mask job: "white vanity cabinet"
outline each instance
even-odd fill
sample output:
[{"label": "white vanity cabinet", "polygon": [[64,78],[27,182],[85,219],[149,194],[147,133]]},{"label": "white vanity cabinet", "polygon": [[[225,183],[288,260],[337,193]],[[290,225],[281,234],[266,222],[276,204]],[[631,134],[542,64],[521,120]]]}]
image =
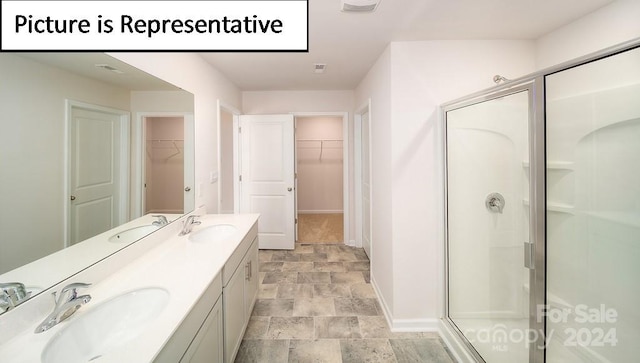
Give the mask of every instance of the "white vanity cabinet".
[{"label": "white vanity cabinet", "polygon": [[222,299],[218,299],[196,336],[180,361],[180,363],[202,363],[200,362],[214,363],[223,362],[223,351],[224,347],[223,340],[223,320]]},{"label": "white vanity cabinet", "polygon": [[243,241],[223,269],[223,298],[224,332],[224,362],[233,362],[241,342],[256,300],[258,288],[258,237],[254,234],[252,239]]},{"label": "white vanity cabinet", "polygon": [[223,330],[222,307],[222,279],[219,273],[191,311],[176,330],[154,361],[154,363],[198,362],[221,363],[223,356]]}]

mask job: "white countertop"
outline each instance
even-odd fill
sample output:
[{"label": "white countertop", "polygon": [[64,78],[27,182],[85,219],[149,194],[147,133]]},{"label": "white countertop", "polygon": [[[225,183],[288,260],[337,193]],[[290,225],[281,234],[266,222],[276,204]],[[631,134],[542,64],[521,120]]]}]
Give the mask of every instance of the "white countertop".
[{"label": "white countertop", "polygon": [[[79,293],[91,295],[92,300],[68,319],[49,330],[38,334],[33,333],[34,329],[47,316],[48,312],[34,320],[29,316],[33,322],[24,331],[16,332],[16,336],[0,346],[0,356],[3,362],[33,362],[40,361],[40,356],[48,341],[69,324],[103,302],[121,294],[141,288],[150,287],[160,287],[169,291],[170,295],[167,305],[157,318],[150,323],[139,337],[116,350],[104,355],[92,362],[151,362],[180,325],[204,292],[221,270],[234,251],[257,221],[258,214],[247,214],[243,215],[204,215],[198,219],[203,223],[193,227],[192,233],[215,224],[233,224],[239,229],[224,242],[213,242],[195,243],[188,240],[188,236],[177,236],[183,223],[174,223],[164,228],[165,233],[155,233],[145,238],[150,240],[160,238],[164,240],[144,242],[158,245],[126,265],[119,266],[116,262],[106,259],[64,283],[79,282],[92,283],[91,287]],[[99,281],[91,281],[92,269],[108,269],[106,278]],[[41,296],[50,300],[49,309],[53,309],[53,299],[49,296]],[[128,253],[127,248],[117,254]],[[21,306],[11,313],[19,313]]]}]

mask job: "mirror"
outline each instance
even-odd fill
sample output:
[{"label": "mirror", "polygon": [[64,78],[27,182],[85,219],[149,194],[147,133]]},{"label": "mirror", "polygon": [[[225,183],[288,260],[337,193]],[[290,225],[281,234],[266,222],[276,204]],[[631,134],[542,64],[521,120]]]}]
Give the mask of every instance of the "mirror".
[{"label": "mirror", "polygon": [[[161,227],[162,223],[151,215],[164,214],[169,222],[192,210],[194,205],[193,177],[193,95],[105,54],[97,53],[4,53],[0,54],[0,103],[3,140],[0,146],[0,283],[19,282],[31,287],[34,295],[115,252],[158,228],[131,228],[143,225]],[[154,199],[154,195],[166,196],[172,191],[171,202]],[[103,190],[108,183],[110,189],[99,196],[95,190],[88,191],[90,186]]]}]

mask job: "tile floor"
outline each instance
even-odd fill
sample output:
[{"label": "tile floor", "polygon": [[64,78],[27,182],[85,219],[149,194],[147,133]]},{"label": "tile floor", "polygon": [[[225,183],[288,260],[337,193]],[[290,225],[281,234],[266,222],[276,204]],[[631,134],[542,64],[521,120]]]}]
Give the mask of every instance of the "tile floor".
[{"label": "tile floor", "polygon": [[259,362],[263,363],[296,362],[358,363],[365,362],[454,362],[437,333],[391,333],[369,281],[369,261],[363,250],[338,244],[314,244],[297,244],[294,251],[261,250],[259,254],[261,282],[258,298],[248,327],[236,358],[237,363]]}]

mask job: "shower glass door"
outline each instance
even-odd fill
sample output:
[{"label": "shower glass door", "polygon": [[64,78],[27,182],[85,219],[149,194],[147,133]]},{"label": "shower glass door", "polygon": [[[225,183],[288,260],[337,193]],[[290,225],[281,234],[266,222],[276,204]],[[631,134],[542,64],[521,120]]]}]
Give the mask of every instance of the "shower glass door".
[{"label": "shower glass door", "polygon": [[529,126],[531,118],[531,90],[525,86],[480,99],[446,109],[447,245],[447,316],[475,353],[476,357],[488,362],[504,362],[513,363],[529,361],[529,326],[530,273],[524,262],[525,242],[529,242],[529,197],[530,183],[529,150]]},{"label": "shower glass door", "polygon": [[546,362],[627,362],[638,361],[640,354],[640,178],[640,47],[546,76],[545,81],[546,90],[547,218],[547,302],[545,311],[547,344]]}]

